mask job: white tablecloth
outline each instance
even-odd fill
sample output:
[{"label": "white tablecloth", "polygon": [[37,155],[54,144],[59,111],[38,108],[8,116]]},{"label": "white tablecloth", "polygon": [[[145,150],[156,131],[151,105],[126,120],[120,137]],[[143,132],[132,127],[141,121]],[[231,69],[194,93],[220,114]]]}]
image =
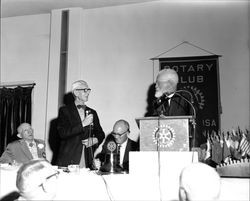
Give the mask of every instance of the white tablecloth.
[{"label": "white tablecloth", "polygon": [[[103,200],[101,201],[109,200],[122,201],[127,200],[136,201],[134,200],[143,201],[178,200],[178,182],[173,182],[169,180],[161,178],[160,183],[158,178],[155,174],[141,175],[122,174],[106,175],[102,176],[98,175],[94,172],[89,171],[85,169],[81,169],[79,173],[71,173],[61,172],[58,178],[58,188],[57,195],[55,200]],[[230,178],[222,178],[221,194],[220,199],[222,201],[249,201],[249,189],[250,179]],[[0,198],[2,198],[9,193],[16,190],[15,182],[17,169],[13,169],[0,168]]]}]

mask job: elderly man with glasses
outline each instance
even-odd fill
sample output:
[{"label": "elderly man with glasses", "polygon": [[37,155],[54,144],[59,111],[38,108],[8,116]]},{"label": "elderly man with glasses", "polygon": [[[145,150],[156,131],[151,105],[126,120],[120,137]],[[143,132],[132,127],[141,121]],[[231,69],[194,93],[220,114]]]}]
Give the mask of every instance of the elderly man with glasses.
[{"label": "elderly man with glasses", "polygon": [[114,142],[116,143],[115,150],[112,151],[117,154],[118,154],[119,162],[118,160],[119,165],[123,168],[123,170],[128,172],[129,170],[129,152],[132,151],[139,151],[139,143],[132,140],[128,137],[130,132],[130,127],[128,122],[122,119],[117,121],[116,121],[113,127],[113,131],[107,136],[105,141],[102,147],[102,151],[98,154],[97,153],[96,159],[100,160],[102,164],[105,162],[105,158],[110,151],[110,147],[109,146],[110,142]]},{"label": "elderly man with glasses", "polygon": [[99,119],[96,111],[86,105],[91,90],[86,82],[82,80],[78,80],[72,84],[72,93],[74,97],[74,102],[68,105],[63,106],[59,110],[58,122],[57,127],[58,132],[61,139],[59,151],[57,161],[57,165],[67,167],[68,165],[75,164],[80,165],[80,167],[84,167],[92,169],[95,169],[93,161],[94,153],[97,148],[102,142],[105,137],[105,135],[99,121]]},{"label": "elderly man with glasses", "polygon": [[40,159],[35,159],[37,160],[32,160],[27,163],[23,164],[19,169],[17,173],[16,182],[17,190],[18,188],[20,196],[17,200],[52,200],[55,198],[57,190],[57,179],[59,172],[55,170],[51,164],[48,161]]}]

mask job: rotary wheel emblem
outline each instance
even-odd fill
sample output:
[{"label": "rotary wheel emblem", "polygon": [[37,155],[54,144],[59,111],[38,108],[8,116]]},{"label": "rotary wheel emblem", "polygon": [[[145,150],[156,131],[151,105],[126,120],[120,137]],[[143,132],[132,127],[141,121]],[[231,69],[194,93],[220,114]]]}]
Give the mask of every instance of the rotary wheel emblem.
[{"label": "rotary wheel emblem", "polygon": [[193,86],[186,86],[188,87],[183,87],[192,93],[197,103],[198,103],[199,109],[203,109],[205,104],[205,98],[202,92],[197,88]]},{"label": "rotary wheel emblem", "polygon": [[110,152],[114,152],[116,148],[116,143],[114,141],[110,141],[109,143],[108,141],[107,148]]},{"label": "rotary wheel emblem", "polygon": [[174,144],[175,138],[175,134],[174,129],[167,125],[160,125],[160,127],[157,127],[154,129],[152,137],[153,137],[153,141],[156,145],[158,141],[158,144],[159,146],[164,148],[166,147],[170,147]]}]

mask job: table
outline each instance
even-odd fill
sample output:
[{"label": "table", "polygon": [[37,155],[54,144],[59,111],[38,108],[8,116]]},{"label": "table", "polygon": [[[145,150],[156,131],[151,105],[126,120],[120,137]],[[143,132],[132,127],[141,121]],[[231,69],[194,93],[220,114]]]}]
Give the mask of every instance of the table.
[{"label": "table", "polygon": [[[178,200],[178,181],[176,182],[161,178],[160,183],[158,177],[153,174],[144,175],[140,174],[136,175],[132,174],[123,174],[103,175],[103,176],[96,174],[96,172],[85,169],[80,169],[80,172],[69,172],[71,173],[61,172],[58,178],[58,188],[55,200],[89,200],[87,201],[95,200],[106,201],[110,200],[119,201],[126,201],[124,200],[133,201],[161,201],[159,200],[168,201]],[[221,178],[222,185],[221,190],[220,201],[249,201],[249,190],[250,178]],[[13,168],[12,169],[0,168],[0,198],[2,198],[10,192],[17,190],[15,184],[17,169]]]}]

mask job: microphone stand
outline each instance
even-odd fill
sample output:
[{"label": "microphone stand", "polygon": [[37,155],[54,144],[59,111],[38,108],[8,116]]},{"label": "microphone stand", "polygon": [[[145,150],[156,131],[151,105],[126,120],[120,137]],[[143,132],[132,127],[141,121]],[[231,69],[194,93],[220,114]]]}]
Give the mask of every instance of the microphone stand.
[{"label": "microphone stand", "polygon": [[192,117],[191,122],[193,129],[193,136],[190,137],[193,137],[192,144],[192,148],[196,147],[195,146],[196,134],[196,111],[194,106],[192,102],[191,102],[186,98],[177,92],[184,92],[188,93],[191,97],[191,100],[193,100],[193,96],[192,95],[189,91],[183,90],[179,90],[175,92],[175,94],[184,99],[191,107],[193,111],[193,113]]},{"label": "microphone stand", "polygon": [[[93,138],[92,134],[93,124],[92,122],[89,126],[88,135],[88,140],[90,140],[91,138],[92,142],[92,146],[90,146],[90,148],[92,159],[91,167],[89,168],[93,168],[91,169],[97,170],[94,158],[93,145]],[[86,115],[88,115],[92,113],[90,112],[92,111],[88,110],[86,111]]]}]

